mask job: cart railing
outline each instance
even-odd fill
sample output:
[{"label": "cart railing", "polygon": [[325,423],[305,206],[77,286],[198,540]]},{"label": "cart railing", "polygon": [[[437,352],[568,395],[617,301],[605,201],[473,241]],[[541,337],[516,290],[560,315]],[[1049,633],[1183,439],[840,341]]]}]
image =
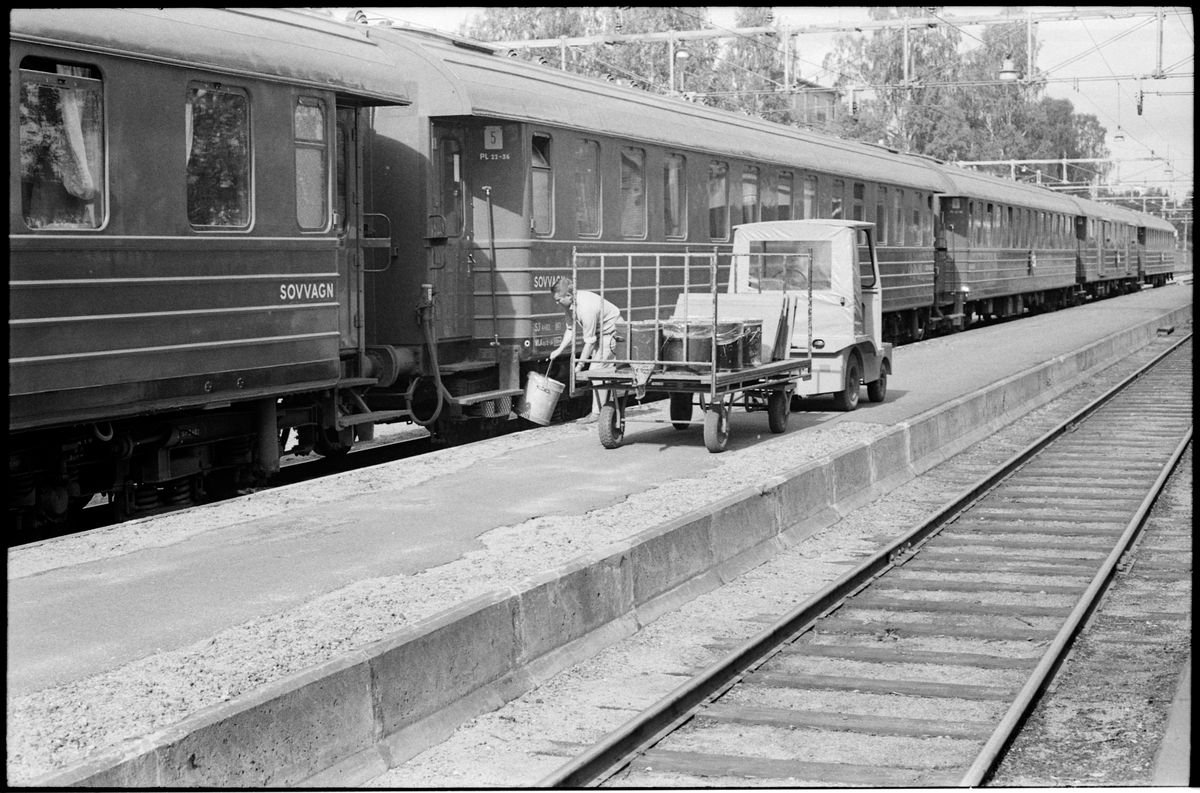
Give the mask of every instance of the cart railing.
[{"label": "cart railing", "polygon": [[[632,329],[638,314],[644,320],[653,322],[653,339],[662,338],[666,323],[676,324],[677,306],[683,306],[684,361],[664,360],[658,344],[652,345],[653,356],[633,355],[634,340],[631,332],[618,342],[616,355],[599,365],[629,367],[643,384],[652,372],[675,368],[694,370],[699,363],[709,363],[714,382],[718,364],[716,324],[719,298],[719,252],[715,247],[707,251],[664,252],[660,251],[590,252],[573,249],[572,277],[577,289],[589,289],[622,309]],[[710,360],[706,362],[688,360],[686,339],[691,327],[702,327],[711,329]],[[690,308],[692,300],[712,311],[712,317],[692,322]],[[574,369],[578,361],[575,346],[571,349],[570,392],[575,395],[578,387]],[[578,325],[574,307],[572,319]]]},{"label": "cart railing", "polygon": [[[730,319],[720,316],[722,266],[718,249],[664,253],[660,251],[588,252],[575,248],[572,260],[572,277],[577,289],[589,289],[621,308],[628,321],[625,337],[617,341],[615,356],[597,366],[630,369],[639,388],[656,372],[697,372],[699,365],[708,370],[709,397],[714,401],[718,396],[717,373],[721,368],[721,347],[730,341],[721,334]],[[757,275],[756,292],[780,291],[805,296],[808,339],[812,337],[813,252],[807,250],[798,252],[746,254],[751,269],[768,276],[777,271],[785,275],[779,289],[762,288],[764,275]],[[762,362],[789,357],[793,322],[800,317],[788,317],[781,323],[772,349],[762,349]],[[689,339],[707,336],[708,356],[694,357]],[[679,338],[679,352],[668,361],[662,353],[666,337]],[[574,371],[578,362],[575,345],[571,349],[570,393],[575,394],[579,387]],[[653,344],[637,346],[633,333],[649,329]],[[806,353],[811,372],[811,348]],[[648,323],[641,328],[634,326],[637,322]]]}]

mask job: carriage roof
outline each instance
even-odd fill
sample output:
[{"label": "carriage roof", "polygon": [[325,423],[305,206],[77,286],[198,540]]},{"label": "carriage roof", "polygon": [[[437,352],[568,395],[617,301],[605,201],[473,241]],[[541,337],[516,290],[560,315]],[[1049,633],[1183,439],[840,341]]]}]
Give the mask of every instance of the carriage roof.
[{"label": "carriage roof", "polygon": [[422,114],[430,116],[479,116],[545,124],[629,139],[870,180],[880,180],[935,192],[945,191],[946,184],[929,159],[897,153],[886,148],[821,135],[684,100],[630,88],[553,68],[503,57],[484,45],[450,37],[409,30],[384,28],[377,36],[396,43],[400,67],[419,71],[410,78],[420,83]]},{"label": "carriage roof", "polygon": [[950,195],[984,199],[1017,206],[1070,215],[1080,214],[1080,208],[1075,199],[1041,186],[1018,182],[951,165],[943,165],[939,167],[951,187],[946,192]]},{"label": "carriage roof", "polygon": [[69,9],[14,9],[10,14],[10,39],[211,70],[232,75],[244,75],[337,91],[365,104],[407,104],[410,100],[403,84],[396,80],[389,60],[370,36],[371,29],[345,24],[316,15],[277,9],[233,10],[199,8],[77,8]]},{"label": "carriage roof", "polygon": [[1077,199],[1086,213],[1107,221],[1148,228],[1175,233],[1175,228],[1168,220],[1146,213],[1130,209],[1119,205],[1083,199]]}]

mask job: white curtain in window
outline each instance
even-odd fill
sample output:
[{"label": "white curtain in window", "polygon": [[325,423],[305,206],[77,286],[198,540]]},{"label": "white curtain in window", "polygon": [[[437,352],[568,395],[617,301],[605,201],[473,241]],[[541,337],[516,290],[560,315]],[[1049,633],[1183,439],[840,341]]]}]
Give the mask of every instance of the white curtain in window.
[{"label": "white curtain in window", "polygon": [[[64,188],[72,195],[86,201],[94,200],[97,192],[96,181],[89,167],[88,147],[84,132],[84,111],[87,98],[85,91],[71,88],[62,88],[60,94],[65,139],[64,154],[60,161]],[[85,76],[87,71],[74,67],[58,65],[57,73],[73,76]]]},{"label": "white curtain in window", "polygon": [[193,141],[193,109],[191,96],[190,95],[185,105],[185,167],[191,156]]}]

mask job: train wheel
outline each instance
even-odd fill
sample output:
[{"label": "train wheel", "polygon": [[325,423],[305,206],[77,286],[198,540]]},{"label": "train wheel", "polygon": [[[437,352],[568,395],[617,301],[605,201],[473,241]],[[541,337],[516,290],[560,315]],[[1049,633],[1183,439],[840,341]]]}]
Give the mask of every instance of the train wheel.
[{"label": "train wheel", "polygon": [[611,399],[602,407],[598,421],[598,427],[601,444],[607,449],[614,449],[619,447],[623,441],[624,427],[624,420],[615,402]]},{"label": "train wheel", "polygon": [[769,392],[767,406],[769,428],[772,433],[780,434],[786,431],[790,412],[790,398],[786,391],[778,390]]},{"label": "train wheel", "polygon": [[888,368],[886,362],[880,366],[880,375],[878,380],[871,382],[867,384],[867,391],[869,400],[873,403],[881,403],[886,399],[887,391]]},{"label": "train wheel", "polygon": [[861,385],[861,369],[857,357],[851,356],[847,362],[844,389],[834,394],[834,409],[843,412],[854,411],[858,405]]},{"label": "train wheel", "polygon": [[725,450],[729,436],[729,413],[727,407],[719,403],[714,405],[705,413],[704,438],[706,449],[711,453],[719,453]]},{"label": "train wheel", "polygon": [[688,428],[693,412],[693,395],[689,393],[671,393],[670,398],[670,416],[675,430],[684,430]]}]

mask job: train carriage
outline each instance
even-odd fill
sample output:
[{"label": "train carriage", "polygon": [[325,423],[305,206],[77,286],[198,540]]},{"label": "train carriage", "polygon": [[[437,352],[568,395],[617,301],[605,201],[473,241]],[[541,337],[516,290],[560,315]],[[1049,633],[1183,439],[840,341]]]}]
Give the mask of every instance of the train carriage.
[{"label": "train carriage", "polygon": [[1176,245],[1176,231],[1173,225],[1162,218],[1142,212],[1135,212],[1137,227],[1137,233],[1135,247],[1138,260],[1138,278],[1141,283],[1159,287],[1173,279],[1174,267],[1174,252]]},{"label": "train carriage", "polygon": [[1081,280],[1073,228],[1078,207],[1075,199],[1044,189],[958,168],[942,167],[951,188],[939,198],[943,247],[939,245],[938,303],[957,301],[955,313],[970,317],[1012,316],[1037,306],[1056,307],[1073,303]]},{"label": "train carriage", "polygon": [[1133,211],[1120,206],[1078,199],[1079,207],[1076,222],[1076,235],[1078,239],[1081,268],[1084,274],[1084,287],[1090,297],[1104,297],[1128,292],[1138,288],[1137,238],[1138,216]]},{"label": "train carriage", "polygon": [[70,9],[13,11],[10,17],[10,157],[9,378],[10,512],[26,523],[61,520],[71,506],[106,491],[122,516],[190,503],[208,490],[228,490],[278,467],[279,428],[301,423],[316,432],[338,432],[329,404],[334,386],[363,373],[355,214],[356,156],[341,131],[354,125],[364,106],[409,102],[364,30],[287,12],[267,11]]}]

